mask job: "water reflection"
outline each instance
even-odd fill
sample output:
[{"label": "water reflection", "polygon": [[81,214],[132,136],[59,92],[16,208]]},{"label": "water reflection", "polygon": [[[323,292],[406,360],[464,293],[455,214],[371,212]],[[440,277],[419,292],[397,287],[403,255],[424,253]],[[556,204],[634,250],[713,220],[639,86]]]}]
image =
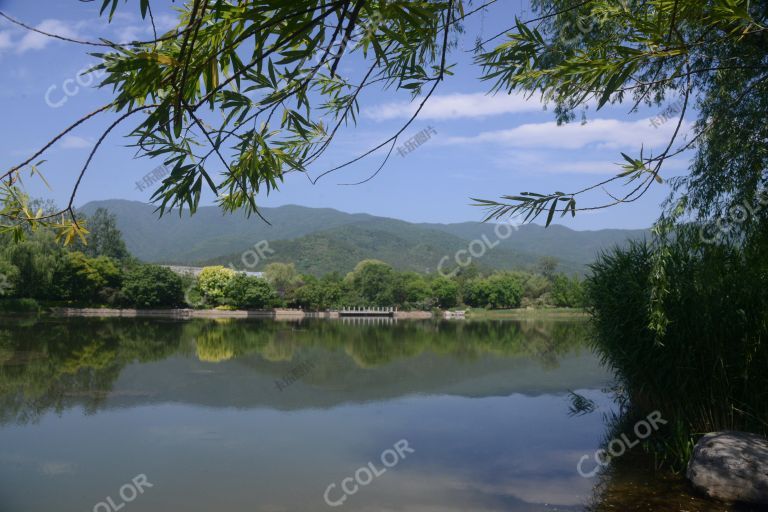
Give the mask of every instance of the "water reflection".
[{"label": "water reflection", "polygon": [[[77,404],[92,412],[103,406],[106,400],[135,402],[147,399],[199,402],[215,396],[210,405],[266,405],[289,408],[317,405],[328,406],[348,400],[366,401],[413,393],[454,389],[461,392],[461,381],[485,382],[484,391],[493,393],[566,391],[538,368],[557,369],[559,356],[574,352],[591,359],[584,347],[585,324],[561,322],[551,324],[495,322],[462,323],[401,322],[385,326],[312,320],[296,322],[225,320],[165,321],[130,319],[72,319],[65,321],[46,319],[39,321],[5,321],[0,331],[0,423],[29,421],[50,410],[60,411]],[[164,367],[179,364],[173,357],[183,357],[187,370],[173,373],[174,387],[154,382],[156,366],[133,367],[123,380],[130,380],[135,370],[141,373],[137,389],[115,389],[115,383],[127,365],[168,360]],[[312,361],[312,370],[300,379],[309,392],[275,397],[275,382],[289,376],[297,361]],[[215,386],[233,378],[250,380],[248,390],[215,394]],[[594,367],[591,373],[574,375],[576,385],[588,385],[604,379],[605,374]],[[501,376],[516,359],[525,358],[518,375]],[[561,371],[571,371],[570,364]]]},{"label": "water reflection", "polygon": [[[606,429],[601,414],[612,409],[609,376],[586,346],[585,322],[549,321],[344,323],[331,321],[276,322],[264,320],[186,321],[127,319],[3,320],[0,329],[0,511],[87,510],[137,474],[145,473],[155,486],[130,505],[130,511],[264,511],[327,510],[322,492],[379,455],[399,439],[407,439],[416,453],[346,501],[342,510],[406,510],[410,511],[495,510],[530,511],[581,510],[601,492],[596,479],[583,479],[575,469],[580,457],[597,449]],[[595,404],[596,414],[573,415],[571,390]]]}]

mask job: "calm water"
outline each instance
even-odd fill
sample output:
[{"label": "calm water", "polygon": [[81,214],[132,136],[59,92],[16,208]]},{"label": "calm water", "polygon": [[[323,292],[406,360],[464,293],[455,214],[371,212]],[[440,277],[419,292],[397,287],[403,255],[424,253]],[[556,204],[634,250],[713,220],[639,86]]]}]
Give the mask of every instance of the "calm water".
[{"label": "calm water", "polygon": [[[590,478],[580,476],[576,468],[581,456],[594,454],[606,436],[606,417],[614,408],[609,391],[611,379],[585,344],[586,324],[580,321],[406,322],[370,324],[335,321],[194,321],[69,319],[0,320],[0,512],[102,512],[117,509],[127,512],[208,511],[456,511],[721,510],[691,497],[679,481],[663,482],[631,469]],[[345,496],[340,483],[371,462],[374,468],[357,473],[362,481],[372,480],[334,508],[325,503],[324,492],[333,503]],[[595,412],[574,415],[571,391],[594,401]],[[408,443],[384,455],[393,467],[383,467],[382,455],[399,441]],[[148,485],[131,480],[145,474]]]}]

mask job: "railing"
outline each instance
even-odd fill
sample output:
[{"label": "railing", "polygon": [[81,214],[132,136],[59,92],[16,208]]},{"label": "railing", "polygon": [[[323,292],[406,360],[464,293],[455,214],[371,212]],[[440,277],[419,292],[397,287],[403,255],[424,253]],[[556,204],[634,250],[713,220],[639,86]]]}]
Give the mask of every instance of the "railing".
[{"label": "railing", "polygon": [[359,325],[385,325],[397,323],[398,320],[394,317],[390,316],[341,316],[338,320],[344,324]]},{"label": "railing", "polygon": [[352,308],[342,308],[339,312],[339,316],[358,316],[362,317],[366,316],[371,317],[394,317],[397,310],[397,307],[354,307]]}]

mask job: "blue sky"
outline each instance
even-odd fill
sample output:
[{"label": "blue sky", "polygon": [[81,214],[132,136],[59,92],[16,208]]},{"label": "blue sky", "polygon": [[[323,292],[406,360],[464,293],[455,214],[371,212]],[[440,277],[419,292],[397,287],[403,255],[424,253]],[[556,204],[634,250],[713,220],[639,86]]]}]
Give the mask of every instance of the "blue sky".
[{"label": "blue sky", "polygon": [[[403,157],[395,152],[378,177],[358,187],[338,185],[363,180],[378,167],[384,154],[376,154],[348,168],[325,177],[313,186],[303,175],[289,175],[279,191],[261,199],[262,206],[293,204],[368,213],[421,222],[456,222],[482,219],[484,211],[471,205],[470,197],[491,198],[526,191],[576,190],[616,174],[621,151],[636,155],[641,147],[658,148],[667,141],[676,123],[669,121],[656,128],[648,121],[662,109],[655,107],[629,114],[629,104],[588,111],[588,122],[556,127],[552,110],[546,111],[538,98],[487,94],[490,84],[479,79],[482,70],[472,62],[471,49],[477,37],[485,39],[512,25],[516,14],[527,20],[531,14],[521,0],[500,0],[483,15],[478,13],[467,22],[465,34],[448,60],[457,64],[454,75],[441,84],[421,115],[405,133],[405,139],[428,127],[437,132],[426,142]],[[111,100],[108,90],[95,89],[84,76],[77,81],[79,72],[96,62],[89,47],[53,40],[19,29],[4,20],[0,21],[0,102],[4,127],[0,147],[3,169],[24,160],[68,124]],[[102,37],[120,41],[152,37],[139,15],[136,1],[121,6],[112,25],[98,15],[96,2],[40,0],[0,0],[0,10],[29,24],[54,33],[91,40]],[[147,202],[152,192],[136,188],[136,182],[162,162],[136,158],[125,137],[130,124],[107,138],[84,179],[74,205],[113,197]],[[415,108],[408,94],[379,89],[362,97],[360,123],[343,132],[327,155],[310,169],[313,176],[370,148],[396,131]],[[85,124],[54,147],[42,169],[53,190],[34,180],[27,180],[29,192],[65,204],[91,145],[114,117],[113,113]],[[575,229],[626,228],[648,227],[658,217],[659,205],[669,192],[668,185],[654,185],[646,196],[634,203],[564,219],[562,223]],[[173,26],[171,2],[154,1],[158,26],[165,31]],[[684,173],[688,164],[684,156],[666,166],[663,177]],[[602,203],[610,198],[602,189],[584,200]],[[353,77],[357,71],[352,59],[339,72]],[[607,192],[620,193],[619,186]]]}]

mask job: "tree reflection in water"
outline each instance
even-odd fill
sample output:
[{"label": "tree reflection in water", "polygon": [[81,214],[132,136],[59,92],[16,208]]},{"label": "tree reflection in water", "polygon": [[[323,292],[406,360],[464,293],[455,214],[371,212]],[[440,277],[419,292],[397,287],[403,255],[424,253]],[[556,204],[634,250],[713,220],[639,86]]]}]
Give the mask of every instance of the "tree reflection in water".
[{"label": "tree reflection in water", "polygon": [[546,368],[556,368],[559,356],[583,346],[586,334],[585,322],[491,321],[465,322],[430,321],[404,321],[383,325],[360,325],[324,320],[305,320],[290,322],[266,320],[197,320],[183,321],[148,319],[41,318],[20,320],[4,319],[0,332],[0,422],[29,422],[50,410],[61,411],[76,404],[85,408],[86,412],[95,412],[110,394],[113,384],[126,366],[134,362],[159,361],[175,355],[194,357],[204,362],[217,363],[255,355],[270,363],[297,361],[297,352],[314,350],[346,354],[358,368],[374,368],[429,352],[464,360],[474,360],[486,356],[531,358]]}]

